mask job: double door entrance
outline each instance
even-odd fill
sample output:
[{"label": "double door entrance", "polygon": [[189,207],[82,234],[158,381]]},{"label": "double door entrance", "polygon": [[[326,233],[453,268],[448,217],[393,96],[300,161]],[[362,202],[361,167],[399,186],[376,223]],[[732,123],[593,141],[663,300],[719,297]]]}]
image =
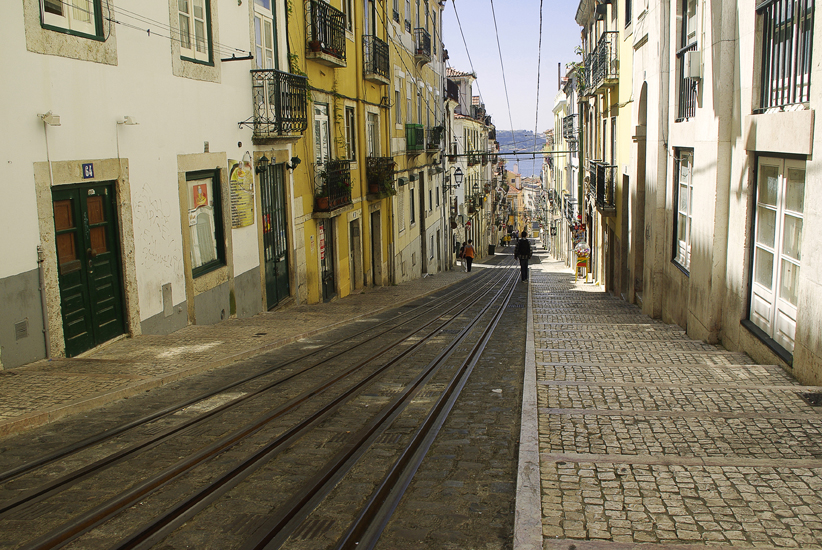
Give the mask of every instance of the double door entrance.
[{"label": "double door entrance", "polygon": [[72,357],[124,333],[124,318],[118,234],[116,224],[114,187],[112,182],[89,185],[54,188],[52,192],[62,317],[67,357]]},{"label": "double door entrance", "polygon": [[261,197],[263,228],[264,264],[267,308],[271,309],[290,295],[287,249],[287,213],[285,199],[284,164],[275,164],[261,172]]}]

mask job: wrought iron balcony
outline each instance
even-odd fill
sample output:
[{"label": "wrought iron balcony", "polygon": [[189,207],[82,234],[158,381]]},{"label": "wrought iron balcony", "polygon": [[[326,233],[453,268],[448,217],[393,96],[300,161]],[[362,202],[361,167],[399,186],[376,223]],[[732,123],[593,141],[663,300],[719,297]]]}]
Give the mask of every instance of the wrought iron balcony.
[{"label": "wrought iron balcony", "polygon": [[615,85],[618,80],[618,31],[606,31],[600,36],[595,50],[585,57],[584,71],[585,91],[589,95],[597,92],[604,86]]},{"label": "wrought iron balcony", "polygon": [[678,108],[676,121],[679,122],[694,117],[697,104],[697,90],[698,80],[687,77],[685,73],[686,61],[686,55],[688,52],[695,51],[697,47],[697,43],[695,42],[681,49],[677,52],[678,92]]},{"label": "wrought iron balcony", "polygon": [[364,79],[372,80],[384,84],[389,84],[389,52],[387,43],[375,36],[371,35],[363,36]]},{"label": "wrought iron balcony", "polygon": [[429,151],[437,151],[441,150],[445,127],[441,126],[436,126],[431,128],[426,128],[426,149]]},{"label": "wrought iron balcony", "polygon": [[481,156],[481,161],[482,165],[487,165],[488,161],[488,155],[485,153],[484,152]]},{"label": "wrought iron balcony", "polygon": [[589,165],[589,171],[591,178],[589,183],[590,187],[589,193],[593,191],[595,206],[606,214],[615,214],[616,207],[615,202],[616,166],[611,165],[601,162],[591,161]]},{"label": "wrought iron balcony", "polygon": [[406,153],[415,155],[425,150],[425,132],[424,127],[420,124],[411,124],[409,123],[405,125],[406,133]]},{"label": "wrought iron balcony", "polygon": [[396,190],[394,184],[395,166],[396,164],[392,157],[366,157],[366,177],[368,185],[368,193],[372,195],[377,195],[381,198],[396,194]]},{"label": "wrought iron balcony", "polygon": [[577,115],[573,115],[569,115],[563,118],[562,125],[562,135],[563,139],[570,141],[577,141],[578,130],[576,122],[577,118]]},{"label": "wrought iron balcony", "polygon": [[310,0],[310,17],[308,33],[308,58],[313,58],[331,66],[345,66],[346,50],[345,15],[325,2],[318,0]]},{"label": "wrought iron balcony", "polygon": [[480,156],[478,153],[470,152],[469,153],[467,162],[468,166],[474,166],[480,163]]},{"label": "wrought iron balcony", "polygon": [[352,203],[351,191],[352,181],[350,166],[351,161],[345,160],[330,160],[323,164],[315,164],[315,212],[329,212]]},{"label": "wrought iron balcony", "polygon": [[423,28],[415,28],[415,58],[418,60],[422,60],[425,62],[429,62],[431,58],[431,38],[429,32]]},{"label": "wrought iron balcony", "polygon": [[308,125],[307,112],[307,77],[270,69],[251,70],[253,105],[254,110],[252,122],[254,140],[272,138],[297,137],[305,131]]}]

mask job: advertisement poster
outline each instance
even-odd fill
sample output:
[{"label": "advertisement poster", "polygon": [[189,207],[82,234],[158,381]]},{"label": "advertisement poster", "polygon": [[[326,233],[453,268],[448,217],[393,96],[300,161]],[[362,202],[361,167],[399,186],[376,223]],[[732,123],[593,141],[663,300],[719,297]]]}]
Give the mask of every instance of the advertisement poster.
[{"label": "advertisement poster", "polygon": [[198,184],[193,186],[193,202],[195,209],[204,206],[208,205],[208,188],[207,184]]},{"label": "advertisement poster", "polygon": [[233,160],[229,159],[228,163],[229,173],[229,180],[231,204],[231,212],[232,228],[239,228],[253,225],[254,219],[253,169],[250,162]]}]

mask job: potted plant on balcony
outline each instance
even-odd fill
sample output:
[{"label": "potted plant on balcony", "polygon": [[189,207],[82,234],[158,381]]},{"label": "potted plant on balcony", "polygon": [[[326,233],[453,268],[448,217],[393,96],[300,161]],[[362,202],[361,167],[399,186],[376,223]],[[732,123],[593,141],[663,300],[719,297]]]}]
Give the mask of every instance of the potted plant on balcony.
[{"label": "potted plant on balcony", "polygon": [[384,192],[393,195],[393,184],[394,172],[396,163],[392,160],[375,157],[370,157],[367,161],[367,174],[368,192],[371,194],[378,194]]},{"label": "potted plant on balcony", "polygon": [[321,41],[314,39],[316,40],[313,40],[309,41],[309,47],[312,52],[317,52],[321,51],[322,47],[322,45]]}]

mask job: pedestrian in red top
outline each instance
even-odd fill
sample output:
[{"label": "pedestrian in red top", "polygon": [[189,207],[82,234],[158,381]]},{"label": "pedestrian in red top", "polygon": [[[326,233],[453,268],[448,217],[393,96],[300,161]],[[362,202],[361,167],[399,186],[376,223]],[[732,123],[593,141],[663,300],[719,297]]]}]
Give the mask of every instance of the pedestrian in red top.
[{"label": "pedestrian in red top", "polygon": [[467,272],[471,272],[472,263],[475,256],[475,252],[474,248],[472,244],[473,240],[469,240],[465,247],[464,254],[467,268]]}]

